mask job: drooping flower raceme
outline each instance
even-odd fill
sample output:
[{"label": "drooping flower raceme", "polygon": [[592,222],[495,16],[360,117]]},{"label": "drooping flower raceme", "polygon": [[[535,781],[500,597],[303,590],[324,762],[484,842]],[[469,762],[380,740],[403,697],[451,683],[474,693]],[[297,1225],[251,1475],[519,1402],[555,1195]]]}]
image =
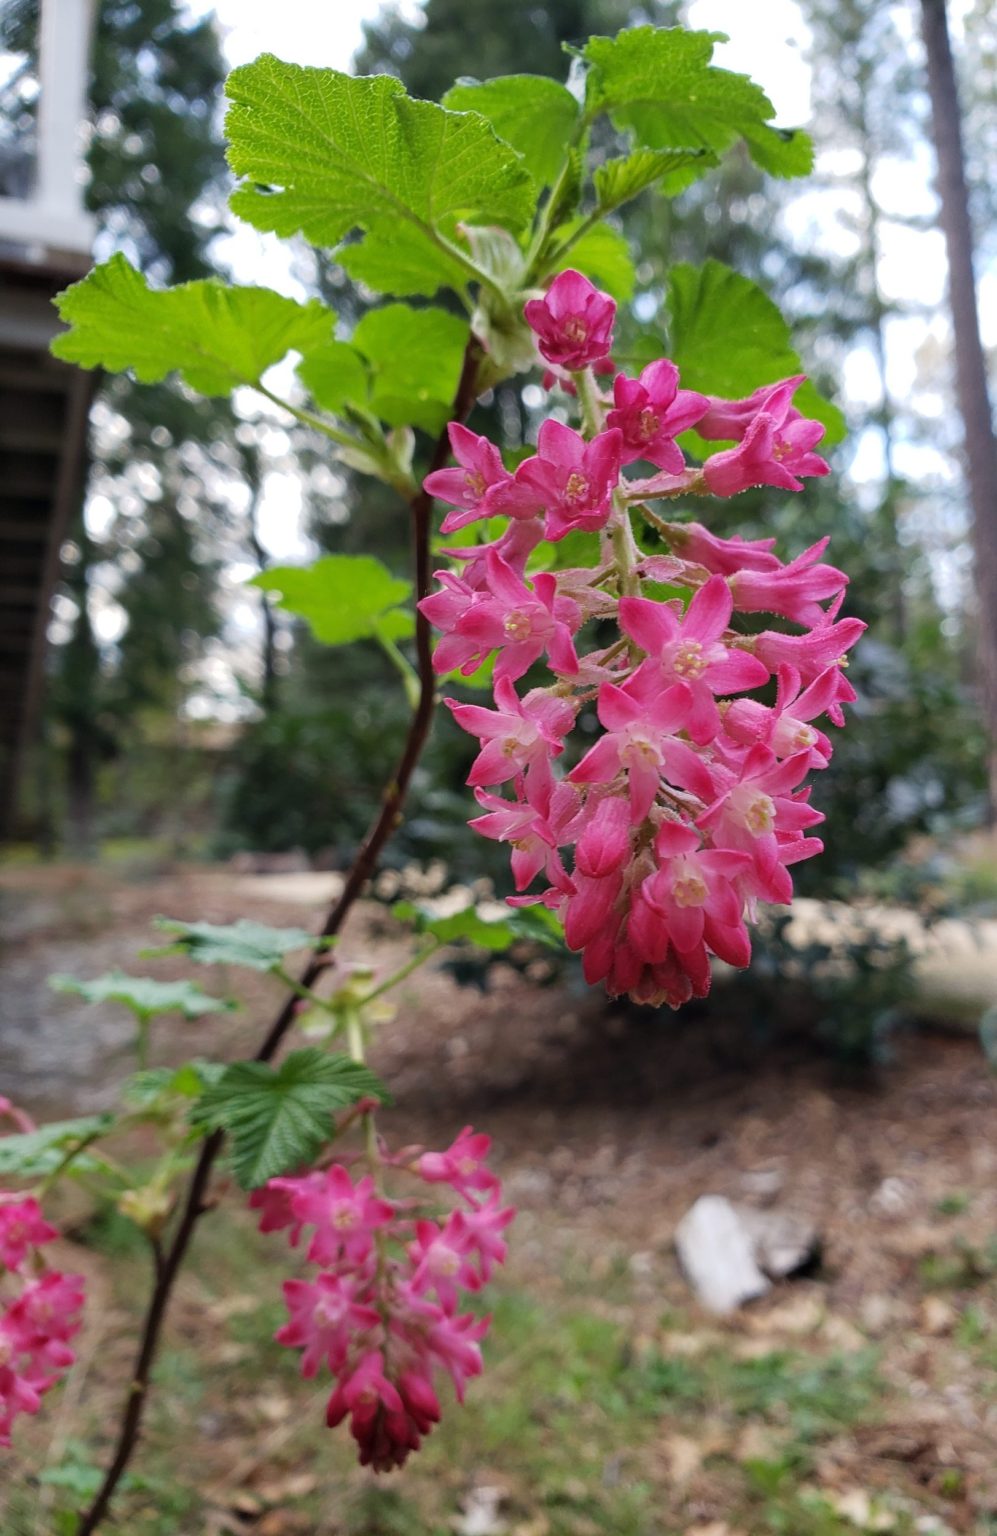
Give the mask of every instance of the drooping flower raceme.
[{"label": "drooping flower raceme", "polygon": [[57,1230],[44,1218],[36,1198],[0,1191],[0,1447],[9,1447],[14,1424],[19,1415],[38,1413],[44,1394],[54,1386],[73,1363],[74,1355],[69,1343],[79,1329],[83,1295],[83,1278],[48,1266],[40,1250],[58,1236]]},{"label": "drooping flower raceme", "polygon": [[[422,611],[442,633],[433,658],[438,671],[469,673],[494,656],[495,708],[447,699],[455,718],[481,745],[468,779],[484,812],[470,823],[484,836],[510,845],[517,904],[541,901],[561,915],[568,946],[582,953],[586,978],[642,1002],[675,1006],[709,990],[712,956],[741,967],[751,958],[747,927],[760,901],[784,903],[792,898],[791,867],[821,851],[807,776],[830,761],[832,742],[816,721],[844,724],[842,706],[856,698],[842,667],[865,625],[839,616],[848,576],[824,561],[825,539],[786,565],[767,541],[720,537],[699,521],[668,520],[649,510],[650,500],[688,496],[729,497],[758,484],[792,491],[829,468],[815,450],[825,430],[792,404],[803,376],[780,380],[734,402],[682,389],[675,363],[660,358],[634,379],[618,372],[608,393],[597,382],[612,346],[613,300],[576,272],[566,272],[524,310],[542,357],[554,369],[545,379],[581,402],[581,432],[552,417],[540,426],[536,454],[509,472],[492,442],[454,425],[451,442],[462,470],[437,471],[425,488],[451,506],[444,532],[504,514],[509,526],[496,540],[447,551],[461,569],[437,572],[440,590],[422,601]],[[549,547],[575,532],[597,534],[599,553],[592,567],[554,568]],[[688,464],[676,437],[692,426],[705,440],[729,443],[698,466]],[[632,510],[640,508],[669,549],[645,554],[635,539]],[[764,613],[790,626],[759,630],[738,617]],[[753,696],[772,679],[778,684],[774,704]],[[592,619],[602,621],[590,647],[582,642]],[[660,599],[661,582],[688,595]],[[535,895],[527,890],[541,873],[549,884]],[[607,644],[606,621],[618,628]]]},{"label": "drooping flower raceme", "polygon": [[[371,1171],[356,1179],[343,1165],[274,1180],[251,1197],[251,1205],[261,1212],[261,1231],[289,1230],[291,1245],[297,1247],[304,1232],[311,1233],[305,1258],[318,1272],[284,1283],[288,1321],[275,1335],[280,1343],[302,1350],[301,1371],[307,1378],[328,1370],[333,1380],[326,1421],[334,1427],[347,1418],[363,1464],[383,1472],[401,1465],[442,1416],[436,1378],[449,1375],[459,1402],[469,1380],[482,1372],[481,1343],[491,1319],[460,1311],[461,1292],[478,1292],[507,1254],[503,1234],[515,1211],[502,1205],[499,1180],[487,1165],[489,1138],[465,1128],[446,1151],[377,1156],[377,1179],[391,1171],[415,1176],[415,1195],[389,1198],[377,1188]],[[447,1185],[459,1201],[453,1209],[439,1213],[436,1188]]]}]

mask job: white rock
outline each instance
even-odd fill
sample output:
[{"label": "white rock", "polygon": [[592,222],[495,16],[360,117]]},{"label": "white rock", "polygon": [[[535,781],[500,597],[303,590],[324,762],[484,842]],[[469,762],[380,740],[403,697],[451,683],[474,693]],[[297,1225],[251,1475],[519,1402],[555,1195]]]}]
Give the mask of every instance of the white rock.
[{"label": "white rock", "polygon": [[699,1198],[681,1220],[675,1232],[675,1244],[682,1267],[703,1306],[714,1313],[726,1314],[746,1302],[764,1295],[771,1285],[757,1263],[752,1238],[736,1208],[723,1196],[707,1195]]}]

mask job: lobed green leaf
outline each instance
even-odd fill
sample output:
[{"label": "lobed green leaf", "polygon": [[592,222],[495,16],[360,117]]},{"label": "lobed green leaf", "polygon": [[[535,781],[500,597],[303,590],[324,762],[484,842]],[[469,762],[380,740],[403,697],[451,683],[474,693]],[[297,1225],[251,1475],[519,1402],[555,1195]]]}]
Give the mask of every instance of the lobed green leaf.
[{"label": "lobed green leaf", "polygon": [[280,966],[286,955],[299,950],[327,947],[329,941],[299,928],[275,928],[247,919],[239,919],[234,924],[220,925],[207,922],[194,922],[158,917],[155,921],[155,928],[174,935],[168,945],[146,952],[153,955],[183,954],[202,964],[238,965],[265,972]]},{"label": "lobed green leaf", "polygon": [[280,594],[279,607],[306,620],[318,641],[335,646],[367,638],[404,639],[414,632],[414,618],[410,610],[399,607],[411,594],[411,583],[394,577],[382,563],[372,556],[326,555],[306,567],[274,567],[252,578],[249,584]]},{"label": "lobed green leaf", "polygon": [[[0,1177],[31,1179],[43,1177],[55,1170],[73,1147],[109,1133],[116,1122],[111,1114],[101,1114],[48,1124],[35,1131],[0,1137]],[[73,1164],[78,1171],[93,1171],[100,1163],[83,1153]]]},{"label": "lobed green leaf", "polygon": [[[571,266],[576,268],[622,303],[627,302],[633,295],[636,280],[634,264],[628,243],[622,232],[607,223],[598,223],[588,230],[560,257],[555,260],[551,268],[552,274]],[[561,238],[568,238],[581,222],[577,220],[558,231]]]},{"label": "lobed green leaf", "polygon": [[473,904],[454,913],[439,916],[431,907],[403,900],[393,905],[391,914],[399,920],[411,924],[417,932],[434,936],[442,944],[469,943],[478,948],[497,953],[503,952],[519,939],[529,938],[548,947],[559,948],[563,947],[563,936],[557,918],[547,910],[539,907],[511,909],[500,917],[486,917]]},{"label": "lobed green leaf", "polygon": [[674,192],[718,163],[716,155],[703,148],[693,149],[636,150],[628,155],[609,160],[596,168],[593,177],[598,206],[605,213],[611,212],[637,196],[648,187],[658,184],[662,191]]},{"label": "lobed green leaf", "polygon": [[399,80],[387,75],[355,78],[334,70],[297,66],[266,55],[230,74],[227,90],[231,103],[226,121],[232,170],[247,181],[230,198],[233,210],[256,228],[287,236],[300,232],[318,246],[333,247],[358,230],[359,241],[338,253],[344,267],[355,277],[386,293],[431,295],[444,285],[461,290],[474,275],[473,264],[455,242],[459,222],[498,222],[512,229],[522,229],[532,213],[537,189],[517,152],[500,140],[484,117],[409,98]]},{"label": "lobed green leaf", "polygon": [[57,336],[50,346],[55,356],[86,368],[102,367],[116,373],[131,369],[139,381],[152,384],[177,371],[192,388],[208,396],[225,396],[238,386],[258,383],[265,371],[293,350],[304,352],[329,339],[335,315],[317,298],[303,304],[264,288],[231,286],[216,279],[198,280],[168,289],[154,290],[120,252],[58,295],[56,305],[69,329]]},{"label": "lobed green leaf", "polygon": [[564,85],[546,76],[522,74],[504,76],[486,81],[460,80],[443,96],[443,106],[452,110],[477,112],[489,121],[500,138],[519,152],[539,186],[551,185],[560,172],[568,145],[577,131],[580,115],[579,103]]},{"label": "lobed green leaf", "polygon": [[460,376],[468,332],[467,321],[442,309],[429,307],[417,309],[399,302],[366,312],[355,328],[351,344],[368,359],[372,372],[371,407],[382,420],[393,426],[413,425],[437,434],[449,417]]},{"label": "lobed green leaf", "polygon": [[291,1052],[278,1067],[256,1061],[237,1062],[228,1066],[218,1082],[208,1088],[191,1112],[192,1123],[208,1130],[224,1130],[232,1139],[232,1164],[240,1185],[248,1190],[260,1186],[269,1179],[309,1163],[332,1136],[332,1114],[368,1096],[387,1102],[389,1097],[379,1078],[363,1065],[344,1055],[330,1055],[314,1047]]},{"label": "lobed green leaf", "polygon": [[[671,268],[669,287],[669,355],[679,367],[684,387],[730,398],[746,396],[762,385],[806,370],[792,344],[790,328],[776,305],[756,283],[712,259],[699,268],[683,263]],[[844,418],[837,407],[823,398],[809,381],[799,389],[794,402],[803,413],[823,422],[827,429],[824,446],[839,442],[845,434]]]},{"label": "lobed green leaf", "polygon": [[339,340],[331,340],[307,352],[298,365],[297,374],[316,403],[328,412],[340,412],[348,403],[366,409],[369,403],[369,386],[368,373],[364,360],[351,344]]},{"label": "lobed green leaf", "polygon": [[237,1005],[230,1000],[221,1000],[206,994],[189,980],[161,981],[146,977],[134,977],[115,970],[88,981],[63,974],[52,974],[47,981],[54,990],[78,996],[90,1004],[112,1002],[122,1004],[138,1016],[146,1018],[167,1013],[179,1012],[190,1021],[210,1013],[231,1010]]},{"label": "lobed green leaf", "polygon": [[604,111],[620,131],[631,131],[637,144],[654,150],[699,147],[719,155],[743,138],[757,164],[772,174],[784,177],[806,174],[812,167],[812,146],[806,133],[776,129],[771,122],[775,110],[763,90],[746,76],[711,65],[714,44],[728,40],[722,33],[644,26],[622,30],[614,37],[592,37],[581,54],[589,66],[586,87],[586,110],[590,118]]}]

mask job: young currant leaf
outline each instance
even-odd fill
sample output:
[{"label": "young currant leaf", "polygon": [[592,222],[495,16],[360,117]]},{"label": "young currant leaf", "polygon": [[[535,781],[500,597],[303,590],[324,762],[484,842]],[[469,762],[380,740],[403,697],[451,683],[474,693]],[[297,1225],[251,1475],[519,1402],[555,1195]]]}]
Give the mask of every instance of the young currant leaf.
[{"label": "young currant leaf", "polygon": [[656,183],[663,192],[674,193],[718,162],[716,155],[705,149],[678,149],[661,150],[639,149],[626,156],[611,159],[596,168],[593,177],[598,206],[603,213],[611,212],[634,198]]},{"label": "young currant leaf", "polygon": [[230,74],[227,91],[231,104],[226,121],[232,170],[248,180],[232,194],[231,208],[254,227],[287,236],[300,232],[318,246],[337,246],[351,231],[362,230],[361,240],[339,253],[342,265],[356,277],[387,293],[433,295],[442,285],[462,289],[475,274],[472,262],[455,241],[459,221],[497,222],[518,231],[532,214],[537,189],[519,155],[497,137],[485,119],[409,98],[399,80],[387,75],[355,78],[333,70],[296,66],[265,55]]},{"label": "young currant leaf", "polygon": [[394,577],[380,561],[370,556],[327,555],[304,567],[274,567],[256,576],[247,583],[280,594],[279,607],[306,620],[317,640],[327,645],[339,645],[370,637],[396,641],[410,636],[414,630],[414,618],[410,610],[399,606],[411,593],[411,583]]},{"label": "young currant leaf", "polygon": [[392,303],[366,313],[357,325],[351,342],[367,359],[372,369],[371,408],[388,425],[412,425],[436,434],[449,418],[460,375],[463,357],[469,333],[466,320],[438,308],[415,309],[403,303]]},{"label": "young currant leaf", "polygon": [[491,123],[499,137],[518,151],[538,184],[542,186],[551,184],[560,173],[566,149],[577,129],[580,116],[580,105],[564,85],[546,76],[524,74],[506,76],[485,81],[459,80],[442,99],[443,106],[456,111],[478,112]]},{"label": "young currant leaf", "polygon": [[[679,366],[684,387],[734,399],[748,395],[763,384],[806,371],[793,347],[790,330],[775,303],[754,282],[713,259],[698,268],[683,263],[671,268],[669,290],[669,356]],[[845,434],[844,418],[836,406],[823,398],[809,381],[800,388],[794,402],[802,413],[823,422],[827,429],[825,444],[837,443]]]},{"label": "young currant leaf", "polygon": [[133,1074],[123,1086],[122,1095],[125,1102],[144,1110],[165,1100],[185,1099],[197,1099],[224,1074],[226,1064],[201,1060],[192,1060],[178,1068],[164,1067],[152,1068]]},{"label": "young currant leaf", "polygon": [[392,906],[392,916],[413,926],[418,933],[431,935],[444,944],[466,942],[485,950],[497,953],[507,950],[517,939],[528,937],[549,947],[563,948],[563,941],[556,917],[545,909],[539,923],[533,916],[540,908],[511,909],[500,917],[486,917],[473,905],[446,915],[437,915],[431,907],[402,900]]},{"label": "young currant leaf", "polygon": [[218,999],[207,994],[188,980],[161,981],[146,977],[135,977],[116,970],[87,981],[64,974],[53,974],[47,980],[54,990],[79,996],[89,1003],[116,1002],[128,1008],[137,1016],[146,1018],[167,1013],[179,1012],[190,1021],[214,1012],[229,1011],[237,1006],[233,1001]]},{"label": "young currant leaf", "polygon": [[231,286],[214,279],[198,280],[160,291],[150,288],[143,276],[119,252],[55,299],[61,317],[69,327],[50,344],[55,356],[87,368],[102,367],[116,373],[130,369],[139,381],[152,384],[177,371],[192,388],[207,396],[223,396],[239,385],[258,383],[265,371],[292,350],[305,352],[330,338],[334,314],[316,298],[303,304],[264,288]]},{"label": "young currant leaf", "polygon": [[[54,1171],[73,1148],[107,1134],[114,1128],[114,1117],[108,1113],[65,1121],[54,1122],[30,1132],[0,1137],[0,1177],[31,1179],[43,1177]],[[92,1171],[100,1164],[82,1152],[72,1163],[77,1171]]]},{"label": "young currant leaf", "polygon": [[340,340],[331,340],[307,352],[298,365],[297,374],[317,405],[330,412],[337,412],[347,405],[354,405],[362,409],[369,408],[369,387],[368,372],[363,359],[353,346]]},{"label": "young currant leaf", "polygon": [[224,1129],[232,1138],[232,1164],[239,1183],[247,1190],[261,1185],[270,1178],[309,1163],[332,1135],[331,1115],[368,1096],[387,1102],[389,1094],[373,1071],[343,1055],[330,1055],[314,1047],[291,1052],[277,1068],[258,1061],[234,1062],[192,1108],[192,1123],[208,1130]]},{"label": "young currant leaf", "polygon": [[[620,302],[627,302],[633,295],[636,280],[634,265],[626,238],[620,231],[605,223],[599,223],[588,230],[559,257],[555,259],[551,273],[574,266]],[[573,231],[582,221],[578,220],[557,232],[561,240],[569,240]]]},{"label": "young currant leaf", "polygon": [[274,928],[246,919],[239,919],[234,924],[218,925],[207,922],[188,922],[158,916],[153,926],[174,936],[168,944],[145,952],[149,955],[183,954],[200,963],[238,965],[264,972],[280,967],[286,956],[298,950],[328,947],[329,941],[297,928]]},{"label": "young currant leaf", "polygon": [[743,137],[756,163],[772,174],[785,177],[807,174],[812,166],[812,146],[806,133],[777,130],[770,124],[775,110],[763,90],[746,76],[711,65],[714,43],[727,41],[725,34],[643,26],[620,31],[615,37],[591,37],[582,54],[590,68],[586,84],[586,114],[591,118],[605,111],[617,129],[632,132],[637,144],[653,149],[702,147],[720,154]]}]

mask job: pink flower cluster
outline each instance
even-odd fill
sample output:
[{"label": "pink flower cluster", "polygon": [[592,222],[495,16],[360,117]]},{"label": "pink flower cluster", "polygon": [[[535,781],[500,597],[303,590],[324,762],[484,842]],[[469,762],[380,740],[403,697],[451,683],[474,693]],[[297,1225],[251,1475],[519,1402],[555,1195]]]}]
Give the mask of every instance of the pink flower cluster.
[{"label": "pink flower cluster", "polygon": [[[508,472],[494,444],[453,422],[449,437],[459,467],[429,474],[425,489],[454,508],[442,522],[445,533],[502,513],[510,522],[492,541],[448,551],[461,570],[437,572],[440,590],[422,601],[421,610],[442,633],[433,657],[437,671],[470,674],[494,656],[494,709],[447,699],[458,723],[481,743],[468,779],[483,813],[470,822],[482,835],[509,844],[517,893],[543,873],[549,884],[541,894],[510,897],[515,904],[540,900],[560,914],[569,947],[583,953],[586,978],[642,1002],[676,1006],[709,990],[712,955],[740,967],[751,958],[747,927],[759,903],[792,900],[791,866],[821,851],[821,841],[805,834],[824,818],[809,803],[808,773],[827,766],[833,748],[818,719],[844,724],[842,705],[856,698],[842,668],[865,625],[839,616],[848,577],[822,560],[825,539],[786,565],[772,552],[773,541],[718,537],[697,521],[669,522],[645,506],[649,500],[695,494],[729,497],[755,484],[802,490],[802,477],[825,474],[829,466],[813,451],[825,431],[791,404],[803,376],[763,387],[744,400],[728,401],[679,388],[678,370],[667,358],[652,363],[635,379],[617,373],[609,397],[594,378],[612,343],[613,300],[575,272],[565,272],[525,310],[541,355],[583,403],[581,433],[551,417],[540,426],[536,454]],[[544,548],[577,531],[599,535],[594,565],[545,569],[555,553]],[[676,438],[692,425],[706,441],[733,441],[698,467],[688,465]],[[640,506],[670,552],[647,554],[637,544],[631,515]],[[614,638],[582,651],[580,633],[593,620],[616,625]],[[770,614],[797,627],[745,632],[736,616]],[[552,679],[521,694],[514,685],[540,660]],[[658,473],[630,478],[622,470],[642,460]],[[749,696],[775,678],[774,704]],[[572,766],[560,777],[553,766],[562,755]],[[686,596],[658,596],[662,583]]]},{"label": "pink flower cluster", "polygon": [[57,1230],[45,1220],[36,1199],[0,1192],[0,1446],[9,1447],[14,1423],[20,1414],[37,1414],[44,1394],[53,1387],[75,1360],[69,1342],[79,1329],[83,1295],[83,1277],[46,1267],[39,1250],[58,1236]]},{"label": "pink flower cluster", "polygon": [[348,1417],[362,1463],[382,1472],[401,1465],[440,1418],[441,1406],[433,1380],[439,1370],[451,1377],[458,1400],[463,1401],[467,1381],[482,1371],[480,1344],[491,1319],[459,1311],[461,1291],[478,1292],[507,1254],[502,1234],[515,1212],[501,1206],[499,1180],[486,1166],[490,1140],[466,1127],[445,1152],[384,1158],[382,1164],[414,1173],[425,1185],[448,1185],[462,1202],[443,1218],[427,1215],[425,1199],[390,1199],[380,1193],[371,1174],[355,1180],[344,1166],[274,1179],[250,1198],[261,1214],[261,1231],[289,1229],[291,1246],[297,1246],[305,1229],[312,1231],[305,1257],[319,1269],[312,1278],[287,1280],[283,1287],[290,1320],[275,1335],[282,1344],[302,1350],[302,1375],[313,1378],[324,1365],[335,1379],[327,1410],[327,1423],[334,1427]]}]

